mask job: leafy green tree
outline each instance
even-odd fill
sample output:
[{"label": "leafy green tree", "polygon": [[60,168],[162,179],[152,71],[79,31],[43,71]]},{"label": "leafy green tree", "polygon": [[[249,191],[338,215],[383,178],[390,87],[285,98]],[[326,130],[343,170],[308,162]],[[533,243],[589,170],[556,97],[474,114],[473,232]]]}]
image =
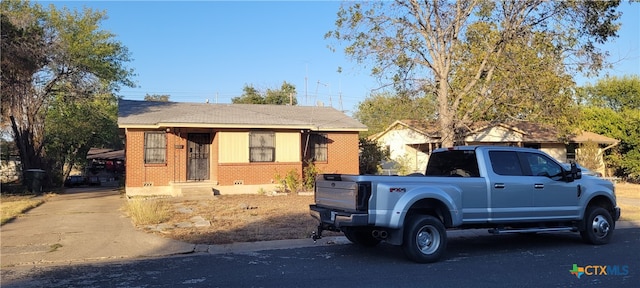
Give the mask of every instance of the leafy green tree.
[{"label": "leafy green tree", "polygon": [[267,89],[267,90],[264,96],[265,104],[287,105],[291,103],[293,105],[297,105],[297,100],[296,96],[297,94],[295,86],[285,81],[281,86],[280,89]]},{"label": "leafy green tree", "polygon": [[[502,80],[510,80],[508,71],[500,71],[506,59],[512,61],[507,67],[514,67],[528,60],[518,58],[521,54],[530,50],[554,56],[551,60],[561,64],[552,66],[560,71],[556,75],[561,76],[575,72],[595,72],[602,68],[605,54],[595,47],[594,43],[604,43],[611,37],[615,37],[619,26],[616,22],[621,14],[615,10],[620,1],[485,1],[481,0],[461,1],[428,1],[409,0],[401,1],[346,2],[337,13],[336,29],[327,33],[326,37],[347,43],[345,53],[361,63],[371,62],[372,74],[403,89],[412,90],[435,91],[437,105],[436,113],[440,127],[443,145],[448,146],[452,145],[469,120],[475,117],[484,117],[484,110],[502,114],[500,107],[492,108],[491,101],[505,101],[503,107],[534,103],[548,90],[542,88],[540,93],[520,93],[517,99],[512,91],[501,91],[499,86],[494,86]],[[516,108],[511,114],[519,118],[531,109],[527,107],[518,112]],[[526,84],[526,78],[510,86]],[[565,64],[569,56],[573,61],[570,66]],[[536,59],[535,63],[544,64],[544,59]],[[525,58],[534,56],[531,51]],[[494,97],[497,92],[503,97]],[[535,76],[534,72],[528,79]]]},{"label": "leafy green tree", "polygon": [[375,141],[369,140],[366,138],[360,138],[359,141],[360,154],[359,161],[359,171],[361,175],[366,174],[377,174],[380,170],[380,163],[384,160],[389,160],[389,151],[383,147],[379,146],[381,145]]},{"label": "leafy green tree", "polygon": [[621,111],[627,109],[640,109],[640,75],[626,75],[621,77],[606,77],[597,81],[595,85],[589,84],[578,89],[577,96],[579,103],[587,105],[600,107],[609,108],[615,111]]},{"label": "leafy green tree", "polygon": [[394,95],[387,93],[379,93],[371,96],[359,103],[357,110],[353,116],[368,127],[368,131],[360,133],[364,137],[384,131],[388,126],[397,120],[411,119],[412,120],[424,119],[425,120],[434,118],[435,102],[432,97],[426,96],[420,96]]},{"label": "leafy green tree", "polygon": [[148,101],[165,102],[169,102],[170,96],[170,95],[165,94],[161,95],[157,94],[146,94],[144,97],[144,101]]},{"label": "leafy green tree", "polygon": [[628,109],[621,112],[617,112],[609,108],[593,107],[583,107],[581,110],[581,126],[585,130],[600,134],[620,140],[620,143],[610,151],[606,158],[615,170],[615,176],[622,177],[634,181],[640,181],[640,109]]},{"label": "leafy green tree", "polygon": [[241,96],[232,98],[232,103],[237,104],[263,104],[286,105],[292,104],[293,105],[297,105],[297,100],[296,96],[297,94],[295,86],[285,81],[284,82],[279,89],[268,89],[263,93],[250,85],[245,85],[243,88],[243,93]]},{"label": "leafy green tree", "polygon": [[[457,118],[463,126],[476,121],[491,121],[498,122],[525,121],[551,124],[558,128],[563,128],[563,135],[570,133],[575,124],[576,107],[573,103],[571,88],[574,84],[572,78],[563,68],[562,51],[556,48],[550,38],[544,33],[533,33],[515,39],[504,47],[504,53],[496,56],[498,65],[478,80],[478,85],[481,89],[470,89],[460,100]],[[482,59],[487,41],[498,41],[499,34],[495,23],[483,23],[470,25],[465,36],[467,40],[461,45],[458,53],[465,61],[455,66],[451,83],[453,91],[463,91],[469,79],[473,79],[480,63],[473,59]]]},{"label": "leafy green tree", "polygon": [[599,81],[594,85],[588,85],[577,90],[577,99],[582,105],[580,117],[581,129],[587,130],[620,140],[620,144],[608,152],[607,159],[613,166],[616,176],[622,177],[632,181],[640,181],[640,108],[637,104],[640,96],[640,77],[634,76],[625,76],[623,77],[608,77]]},{"label": "leafy green tree", "polygon": [[265,104],[264,99],[258,90],[253,87],[254,86],[249,85],[245,85],[243,88],[243,93],[241,96],[232,98],[232,103],[237,104]]},{"label": "leafy green tree", "polygon": [[122,86],[134,86],[130,78],[134,73],[124,65],[130,60],[128,49],[115,39],[112,33],[98,29],[100,22],[105,19],[106,14],[88,9],[71,11],[65,8],[58,9],[51,5],[46,9],[39,5],[24,1],[3,1],[0,3],[2,22],[2,104],[3,124],[6,123],[12,127],[12,137],[18,148],[24,169],[45,168],[58,160],[54,152],[46,151],[45,144],[53,135],[47,132],[47,117],[50,108],[60,102],[68,103],[79,102],[93,98],[105,91],[116,91]]},{"label": "leafy green tree", "polygon": [[105,93],[90,98],[72,102],[64,100],[64,93],[58,94],[52,102],[47,112],[46,123],[47,128],[45,137],[47,140],[45,146],[47,153],[47,170],[50,171],[53,184],[60,185],[65,178],[70,174],[72,168],[83,169],[86,162],[86,156],[91,147],[119,149],[123,146],[118,136],[117,113],[117,98],[106,90]]}]

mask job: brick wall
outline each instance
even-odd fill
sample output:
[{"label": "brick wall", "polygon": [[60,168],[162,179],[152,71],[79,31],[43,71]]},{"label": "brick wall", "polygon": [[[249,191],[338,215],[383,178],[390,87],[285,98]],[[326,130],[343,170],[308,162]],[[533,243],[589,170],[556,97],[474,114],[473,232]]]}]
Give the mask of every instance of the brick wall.
[{"label": "brick wall", "polygon": [[315,163],[316,167],[323,173],[359,174],[359,140],[357,132],[333,132],[326,135],[330,140],[328,147],[328,155],[326,163],[320,162]]},{"label": "brick wall", "polygon": [[276,180],[276,174],[280,175],[282,179],[285,177],[290,170],[296,170],[299,176],[301,175],[302,169],[301,163],[240,163],[236,164],[221,164],[217,167],[219,176],[218,180],[220,185],[234,185],[236,181],[242,181],[241,183],[246,185],[267,184],[274,184]]},{"label": "brick wall", "polygon": [[[210,180],[224,186],[233,185],[239,180],[245,185],[268,184],[273,184],[277,173],[284,177],[292,168],[302,177],[302,162],[274,163],[240,163],[218,164],[219,146],[215,131],[211,129],[200,129],[170,128],[167,134],[167,153],[166,164],[144,164],[144,132],[151,130],[137,129],[126,129],[126,187],[144,187],[146,183],[155,186],[168,186],[170,182],[184,182],[187,178],[186,172],[187,152],[187,133],[212,133],[210,160]],[[358,132],[332,132],[327,135],[331,141],[328,145],[328,162],[316,163],[317,168],[326,173],[358,174]]]}]

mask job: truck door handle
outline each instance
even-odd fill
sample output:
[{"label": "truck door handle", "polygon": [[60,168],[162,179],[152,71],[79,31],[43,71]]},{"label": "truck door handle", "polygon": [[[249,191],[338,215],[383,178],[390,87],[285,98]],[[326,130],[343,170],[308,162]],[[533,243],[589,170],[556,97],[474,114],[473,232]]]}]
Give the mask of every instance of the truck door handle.
[{"label": "truck door handle", "polygon": [[537,189],[542,189],[544,188],[544,184],[534,184],[534,188]]},{"label": "truck door handle", "polygon": [[506,187],[505,186],[503,183],[496,183],[495,185],[494,183],[494,188],[498,189],[502,189]]}]

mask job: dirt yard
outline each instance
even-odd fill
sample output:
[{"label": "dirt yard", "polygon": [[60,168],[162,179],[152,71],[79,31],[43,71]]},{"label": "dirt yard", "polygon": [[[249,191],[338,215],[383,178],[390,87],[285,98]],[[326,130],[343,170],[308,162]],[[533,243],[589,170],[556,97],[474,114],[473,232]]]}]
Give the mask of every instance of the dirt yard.
[{"label": "dirt yard", "polygon": [[[160,225],[140,227],[152,233],[157,233],[166,237],[196,244],[225,244],[235,242],[247,242],[273,240],[309,238],[312,232],[316,230],[317,222],[309,214],[309,205],[313,203],[313,196],[288,195],[280,196],[250,195],[222,195],[208,200],[184,201],[177,198],[171,200],[175,211],[171,220]],[[622,220],[631,220],[640,221],[640,206],[635,204],[635,200],[625,201],[627,199],[640,199],[640,184],[616,184],[616,190],[619,200],[619,205],[622,209]],[[194,217],[202,219],[211,225],[199,227],[193,225]],[[329,233],[323,235],[339,235]]]},{"label": "dirt yard", "polygon": [[[313,203],[313,196],[290,195],[276,196],[254,195],[223,195],[207,200],[180,201],[172,200],[176,213],[167,223],[163,223],[161,226],[169,229],[151,229],[147,226],[143,228],[151,232],[161,234],[166,237],[196,244],[223,244],[235,242],[248,242],[274,240],[308,238],[317,226],[317,221],[309,215],[309,205]],[[200,216],[211,225],[198,227],[189,225],[193,218]]]}]

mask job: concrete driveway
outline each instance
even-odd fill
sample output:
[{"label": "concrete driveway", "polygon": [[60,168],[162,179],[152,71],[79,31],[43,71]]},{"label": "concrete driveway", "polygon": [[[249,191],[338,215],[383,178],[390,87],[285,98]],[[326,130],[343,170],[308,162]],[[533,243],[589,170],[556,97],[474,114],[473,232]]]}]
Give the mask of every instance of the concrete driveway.
[{"label": "concrete driveway", "polygon": [[97,188],[75,188],[50,198],[42,205],[31,210],[25,214],[0,228],[1,246],[1,266],[32,265],[83,262],[95,260],[161,256],[190,253],[194,251],[195,245],[164,238],[136,230],[130,219],[125,217],[121,209],[126,200],[112,187],[99,187]]}]

